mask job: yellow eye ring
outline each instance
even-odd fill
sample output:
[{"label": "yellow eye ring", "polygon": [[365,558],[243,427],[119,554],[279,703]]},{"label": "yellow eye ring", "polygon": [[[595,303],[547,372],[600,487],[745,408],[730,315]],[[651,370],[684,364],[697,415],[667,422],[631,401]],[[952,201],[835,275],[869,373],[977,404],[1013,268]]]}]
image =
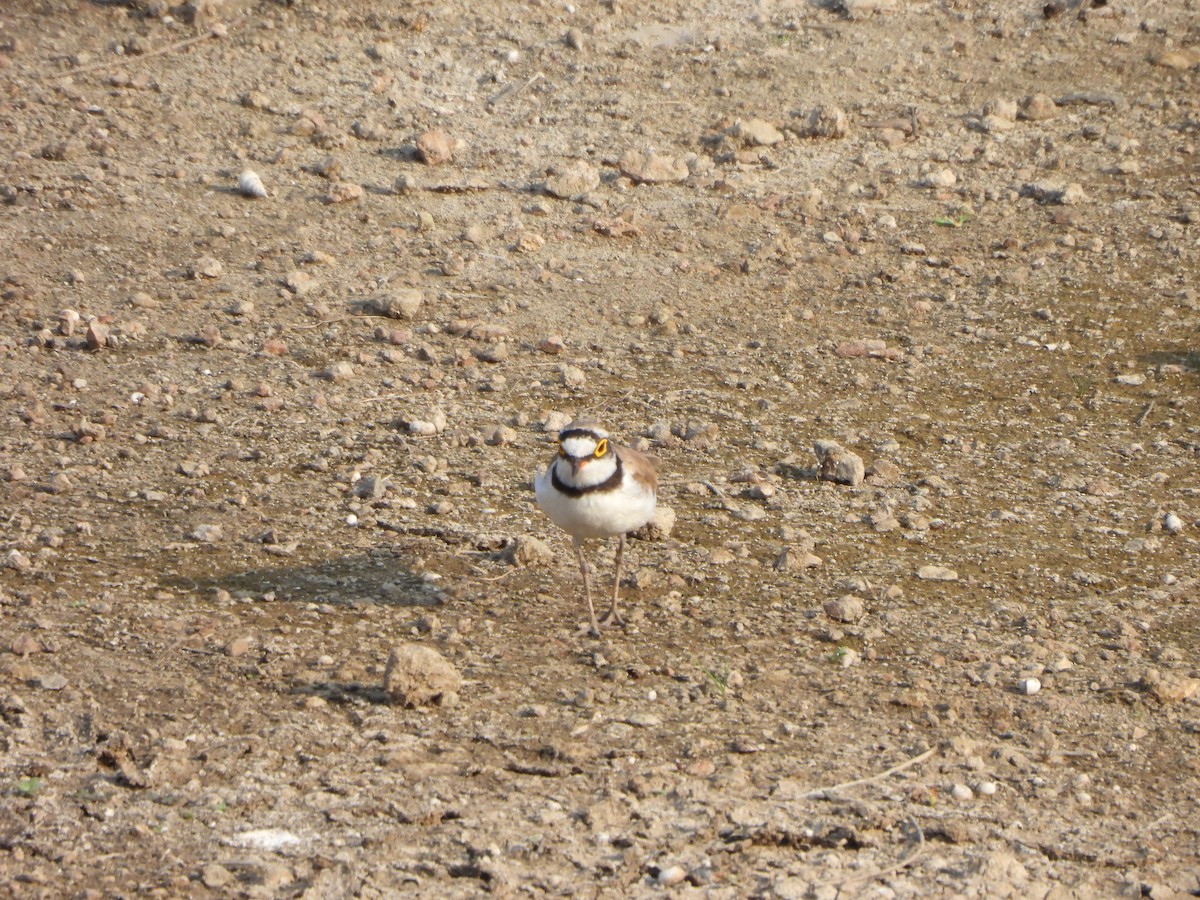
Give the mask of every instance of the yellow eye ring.
[{"label": "yellow eye ring", "polygon": [[607,453],[608,447],[608,443],[607,439],[601,439],[597,444],[594,455],[597,458],[603,457]]}]

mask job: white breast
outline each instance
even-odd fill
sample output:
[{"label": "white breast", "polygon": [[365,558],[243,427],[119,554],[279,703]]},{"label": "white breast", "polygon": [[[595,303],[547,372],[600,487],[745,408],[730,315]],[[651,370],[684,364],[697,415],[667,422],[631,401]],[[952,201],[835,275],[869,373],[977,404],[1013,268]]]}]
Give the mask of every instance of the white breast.
[{"label": "white breast", "polygon": [[573,497],[558,491],[552,483],[551,473],[554,466],[558,464],[556,460],[539,475],[534,483],[538,505],[554,523],[576,537],[587,539],[613,537],[641,527],[649,521],[656,507],[656,493],[645,488],[627,475],[620,488],[610,491],[592,491]]}]

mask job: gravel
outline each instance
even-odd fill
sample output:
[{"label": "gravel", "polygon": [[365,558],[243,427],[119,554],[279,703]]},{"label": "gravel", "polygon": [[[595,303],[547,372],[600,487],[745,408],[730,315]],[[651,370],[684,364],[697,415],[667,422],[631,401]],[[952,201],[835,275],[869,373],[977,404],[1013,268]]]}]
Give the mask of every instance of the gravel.
[{"label": "gravel", "polygon": [[[739,9],[562,4],[397,7],[349,3],[195,3],[196,24],[161,4],[9,4],[0,41],[7,154],[0,164],[0,494],[0,764],[4,882],[42,896],[473,896],[479,894],[890,896],[1186,896],[1197,891],[1196,463],[1196,61],[1186,8],[1169,4],[765,4]],[[530,486],[562,424],[585,415],[660,461],[660,517],[628,548],[621,629],[579,635],[578,572],[567,540],[538,512]],[[270,190],[247,197],[247,172]]]}]

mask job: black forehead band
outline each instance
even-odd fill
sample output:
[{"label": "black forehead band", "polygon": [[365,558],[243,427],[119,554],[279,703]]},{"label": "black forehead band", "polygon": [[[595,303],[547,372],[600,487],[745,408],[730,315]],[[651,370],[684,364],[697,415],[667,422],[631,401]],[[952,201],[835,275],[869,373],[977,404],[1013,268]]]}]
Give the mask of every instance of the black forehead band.
[{"label": "black forehead band", "polygon": [[572,438],[583,437],[590,438],[598,442],[605,439],[605,437],[592,430],[584,428],[572,428],[559,433],[558,439],[560,443]]}]

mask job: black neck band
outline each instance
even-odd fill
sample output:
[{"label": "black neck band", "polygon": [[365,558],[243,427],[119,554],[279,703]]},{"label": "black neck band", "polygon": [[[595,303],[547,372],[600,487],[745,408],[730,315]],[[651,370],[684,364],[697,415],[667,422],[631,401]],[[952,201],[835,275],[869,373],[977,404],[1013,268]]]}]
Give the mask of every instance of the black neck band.
[{"label": "black neck band", "polygon": [[551,470],[551,478],[553,487],[564,495],[575,498],[594,492],[609,492],[619,488],[623,480],[623,466],[619,457],[614,454],[615,468],[612,474],[605,480],[593,485],[575,486],[564,483],[559,477],[556,464]]}]

